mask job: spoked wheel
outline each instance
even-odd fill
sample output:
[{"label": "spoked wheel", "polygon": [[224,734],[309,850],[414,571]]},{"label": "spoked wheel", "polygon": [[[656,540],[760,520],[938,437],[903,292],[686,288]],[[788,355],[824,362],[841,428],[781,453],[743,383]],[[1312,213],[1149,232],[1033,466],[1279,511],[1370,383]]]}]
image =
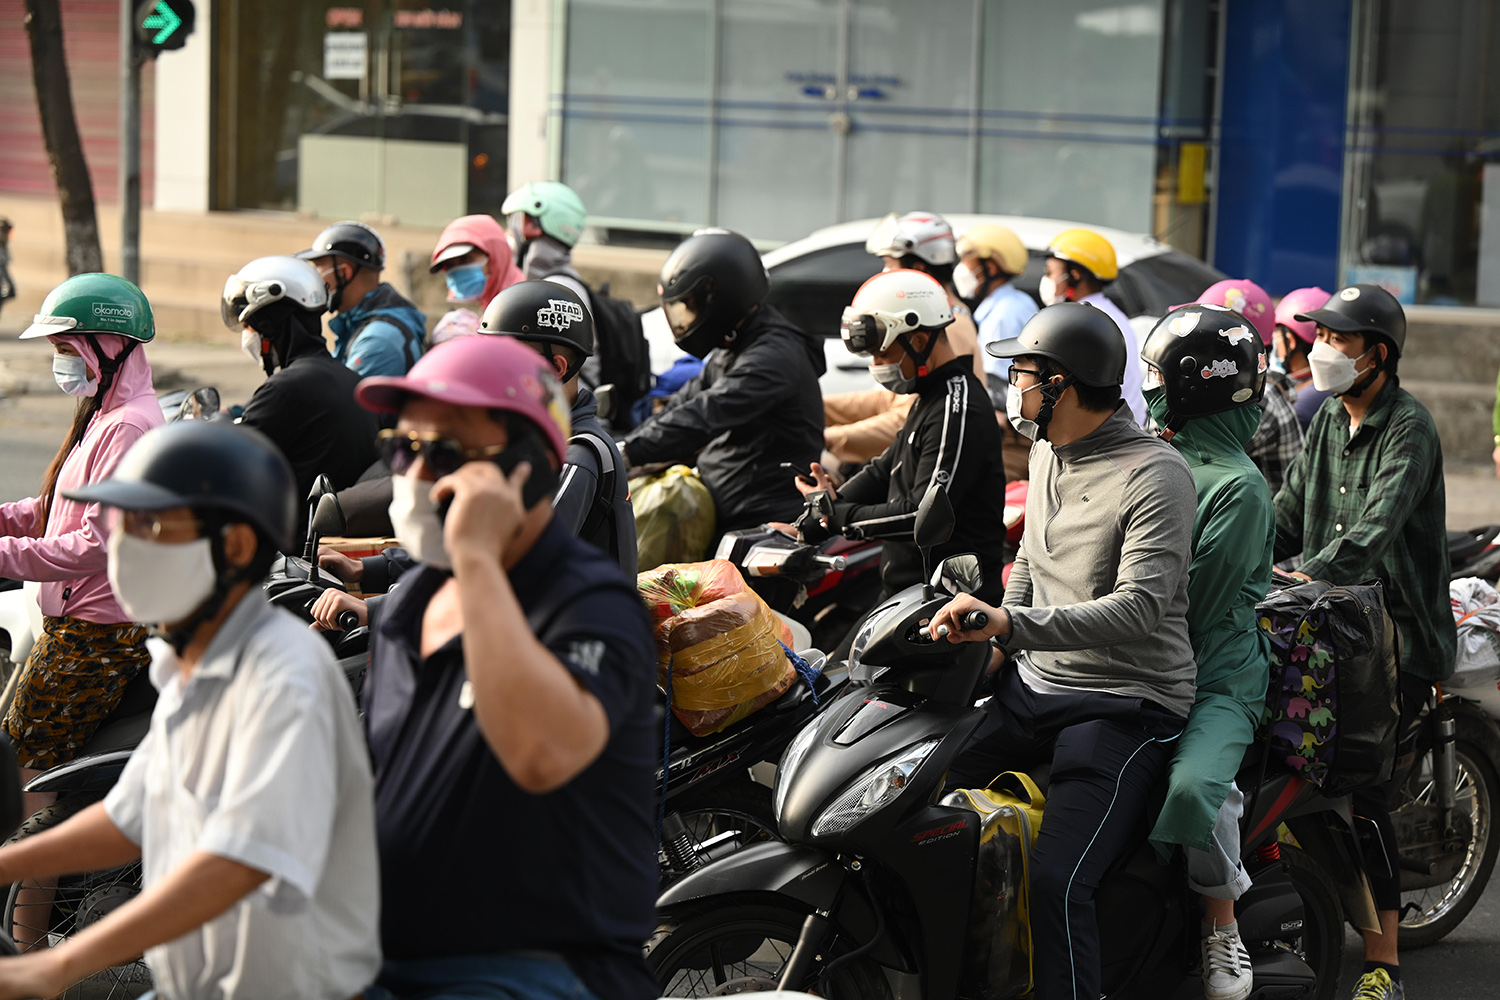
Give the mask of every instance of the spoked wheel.
[{"label": "spoked wheel", "polygon": [[[3,929],[14,938],[18,936],[56,946],[138,895],[141,887],[141,868],[138,862],[107,871],[59,878],[40,883],[39,888],[53,891],[51,904],[23,901],[21,883],[10,885],[3,913]],[[152,979],[142,959],[103,970],[58,995],[69,1000],[122,1000],[141,996],[152,988]],[[103,797],[96,793],[82,793],[65,797],[35,814],[11,837],[12,841],[51,829]]]},{"label": "spoked wheel", "polygon": [[1494,828],[1494,812],[1500,780],[1488,755],[1478,744],[1463,738],[1464,719],[1460,717],[1460,736],[1455,742],[1457,770],[1455,785],[1455,819],[1453,832],[1445,830],[1437,810],[1431,752],[1426,755],[1402,788],[1400,807],[1392,813],[1402,856],[1433,866],[1434,876],[1403,870],[1402,916],[1399,946],[1406,949],[1425,947],[1442,939],[1463,921],[1482,895],[1492,873],[1500,847],[1500,838]]},{"label": "spoked wheel", "polygon": [[[646,954],[666,997],[711,997],[775,989],[800,935],[805,914],[791,908],[768,904],[750,905],[711,905],[674,915],[671,922],[660,927]],[[823,981],[803,987],[832,1000],[890,1000],[891,992],[881,966],[864,956],[837,966]],[[854,944],[840,940],[831,948],[830,962],[848,951]]]},{"label": "spoked wheel", "polygon": [[716,786],[697,798],[689,799],[670,811],[683,821],[688,838],[670,841],[664,831],[659,853],[662,887],[669,885],[695,869],[749,845],[777,839],[777,830],[769,789],[747,777]]},{"label": "spoked wheel", "polygon": [[1281,843],[1280,852],[1292,884],[1301,898],[1304,910],[1302,936],[1292,949],[1314,972],[1316,979],[1313,1000],[1331,1000],[1338,995],[1339,976],[1343,960],[1344,940],[1343,912],[1336,885],[1330,875],[1314,860],[1298,848]]}]

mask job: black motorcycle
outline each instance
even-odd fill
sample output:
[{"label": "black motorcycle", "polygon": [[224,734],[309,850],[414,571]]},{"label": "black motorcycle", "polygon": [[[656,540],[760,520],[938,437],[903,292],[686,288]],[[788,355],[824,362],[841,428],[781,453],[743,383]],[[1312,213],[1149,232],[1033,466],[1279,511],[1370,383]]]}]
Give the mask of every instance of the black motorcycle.
[{"label": "black motorcycle", "polygon": [[[861,627],[850,661],[854,685],[794,740],[781,760],[773,798],[784,842],[755,845],[689,875],[666,890],[658,901],[661,925],[648,950],[649,960],[669,997],[723,995],[755,989],[809,990],[840,999],[891,997],[891,973],[914,977],[925,1000],[1018,997],[1027,987],[1015,974],[1029,961],[1018,941],[1016,845],[986,829],[979,814],[942,797],[946,773],[984,715],[974,704],[990,659],[988,644],[953,645],[926,633],[926,623],[949,599],[931,586],[909,588],[878,607]],[[1344,882],[1355,921],[1367,926],[1375,915],[1358,866],[1359,844],[1346,800],[1325,798],[1305,781],[1270,764],[1256,747],[1238,778],[1251,797],[1244,833],[1244,859],[1255,885],[1237,904],[1238,920],[1255,966],[1255,998],[1333,997],[1342,956],[1344,911],[1335,877]],[[1181,867],[1157,864],[1142,828],[1139,846],[1112,869],[1096,893],[1104,986],[1109,997],[1198,995],[1199,910]],[[917,538],[924,552],[947,538],[953,519],[944,493],[937,489],[919,511]],[[981,582],[975,556],[945,559],[937,575],[949,593],[976,590]],[[1316,857],[1281,840],[1283,826]]]}]

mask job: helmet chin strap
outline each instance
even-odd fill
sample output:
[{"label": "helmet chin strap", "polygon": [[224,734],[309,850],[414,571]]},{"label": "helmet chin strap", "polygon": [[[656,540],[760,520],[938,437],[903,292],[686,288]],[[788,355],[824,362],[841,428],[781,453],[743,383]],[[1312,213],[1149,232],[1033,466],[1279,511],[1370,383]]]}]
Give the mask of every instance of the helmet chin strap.
[{"label": "helmet chin strap", "polygon": [[1053,414],[1053,408],[1063,392],[1074,383],[1074,377],[1068,373],[1061,383],[1046,382],[1041,388],[1042,404],[1036,419],[1039,435],[1044,439],[1048,438],[1047,429]]},{"label": "helmet chin strap", "polygon": [[1166,419],[1165,425],[1157,435],[1164,441],[1170,442],[1186,423],[1187,419],[1176,415],[1169,410],[1165,415]]},{"label": "helmet chin strap", "polygon": [[[1347,397],[1358,399],[1369,388],[1384,369],[1384,358],[1378,356],[1375,362],[1370,368],[1367,375],[1354,384],[1345,392],[1340,394],[1340,398]],[[1370,348],[1370,351],[1376,350],[1378,344]]]},{"label": "helmet chin strap", "polygon": [[93,333],[85,333],[84,336],[94,353],[100,369],[100,380],[96,395],[102,399],[109,391],[113,384],[116,373],[139,341],[127,338],[125,345],[118,355],[112,358],[106,356]]},{"label": "helmet chin strap", "polygon": [[929,374],[927,362],[935,346],[936,335],[929,331],[926,349],[921,352],[916,351],[905,333],[898,335],[897,341],[903,348],[907,355],[911,357],[916,364],[916,377],[923,377]]}]

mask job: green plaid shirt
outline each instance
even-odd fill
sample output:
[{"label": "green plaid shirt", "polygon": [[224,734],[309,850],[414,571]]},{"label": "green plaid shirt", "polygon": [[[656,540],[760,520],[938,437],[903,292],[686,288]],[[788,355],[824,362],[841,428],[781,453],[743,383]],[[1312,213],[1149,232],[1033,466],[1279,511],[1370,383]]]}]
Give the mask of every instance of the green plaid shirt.
[{"label": "green plaid shirt", "polygon": [[1299,553],[1307,554],[1299,570],[1314,578],[1345,585],[1377,579],[1384,583],[1388,605],[1402,638],[1402,670],[1430,680],[1443,680],[1453,673],[1457,635],[1449,598],[1450,567],[1446,541],[1446,506],[1441,444],[1430,412],[1392,377],[1380,392],[1351,439],[1349,416],[1337,396],[1326,399],[1307,429],[1305,448],[1289,469],[1284,486],[1275,498],[1277,529],[1275,556],[1278,561]]}]

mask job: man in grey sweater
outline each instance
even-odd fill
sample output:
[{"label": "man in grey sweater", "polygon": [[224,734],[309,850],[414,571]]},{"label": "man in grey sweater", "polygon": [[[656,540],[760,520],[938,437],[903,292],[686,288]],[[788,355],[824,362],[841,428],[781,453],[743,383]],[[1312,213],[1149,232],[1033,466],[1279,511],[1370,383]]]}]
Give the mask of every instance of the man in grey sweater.
[{"label": "man in grey sweater", "polygon": [[[996,675],[987,717],[949,774],[949,787],[983,787],[1002,771],[1051,764],[1046,817],[1030,857],[1031,905],[1037,995],[1044,1000],[1100,996],[1099,944],[1092,896],[1105,872],[1129,847],[1153,785],[1162,777],[1194,699],[1196,669],[1185,617],[1196,494],[1189,467],[1169,444],[1141,430],[1119,396],[1127,356],[1123,336],[1110,318],[1087,304],[1059,304],[1038,312],[1017,338],[987,346],[996,356],[1013,358],[1008,409],[1012,426],[1033,439],[1025,532],[1001,608],[991,608],[969,595],[958,596],[935,616],[930,627],[948,626],[952,642],[994,639],[1009,658]],[[962,615],[976,609],[989,613],[984,631],[961,632]]]}]

